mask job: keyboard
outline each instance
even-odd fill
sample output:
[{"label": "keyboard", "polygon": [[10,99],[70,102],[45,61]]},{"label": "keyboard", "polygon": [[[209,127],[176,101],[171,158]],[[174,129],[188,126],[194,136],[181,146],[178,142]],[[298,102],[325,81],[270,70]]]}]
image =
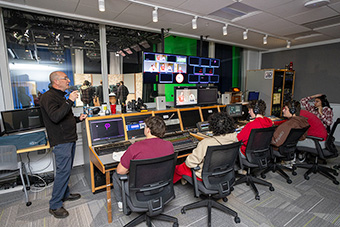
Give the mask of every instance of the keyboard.
[{"label": "keyboard", "polygon": [[119,142],[107,144],[95,147],[94,149],[97,154],[97,155],[101,156],[102,155],[111,154],[115,152],[119,152],[127,150],[131,143],[130,141],[121,141],[123,142]]},{"label": "keyboard", "polygon": [[192,149],[196,148],[199,141],[194,137],[187,133],[183,133],[172,136],[169,136],[162,139],[172,142],[175,152],[178,152],[190,149]]}]

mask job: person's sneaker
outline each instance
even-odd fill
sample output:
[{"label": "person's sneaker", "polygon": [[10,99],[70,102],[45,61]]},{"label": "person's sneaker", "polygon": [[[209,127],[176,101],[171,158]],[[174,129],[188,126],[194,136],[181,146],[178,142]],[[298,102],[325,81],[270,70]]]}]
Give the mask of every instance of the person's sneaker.
[{"label": "person's sneaker", "polygon": [[67,210],[65,208],[61,207],[62,208],[54,209],[49,209],[49,213],[53,215],[55,218],[59,218],[60,219],[65,218],[69,216],[69,214]]},{"label": "person's sneaker", "polygon": [[122,212],[123,210],[123,206],[122,202],[117,202],[118,207],[118,211]]},{"label": "person's sneaker", "polygon": [[240,169],[236,172],[238,172],[238,174],[245,175],[247,174],[247,171],[242,169]]},{"label": "person's sneaker", "polygon": [[188,183],[185,179],[181,178],[181,183],[182,185],[186,185]]},{"label": "person's sneaker", "polygon": [[81,198],[81,195],[77,193],[73,194],[71,194],[66,198],[61,201],[72,201],[77,200]]}]

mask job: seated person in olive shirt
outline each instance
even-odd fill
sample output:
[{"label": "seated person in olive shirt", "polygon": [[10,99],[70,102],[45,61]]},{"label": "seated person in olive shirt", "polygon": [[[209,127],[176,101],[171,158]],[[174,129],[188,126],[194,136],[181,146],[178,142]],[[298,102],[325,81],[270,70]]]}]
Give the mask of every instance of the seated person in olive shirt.
[{"label": "seated person in olive shirt", "polygon": [[202,181],[201,176],[205,154],[208,146],[212,146],[229,144],[237,141],[234,123],[232,118],[228,116],[225,112],[216,113],[212,114],[209,118],[209,130],[213,132],[213,137],[206,138],[199,142],[197,146],[190,155],[188,155],[185,162],[181,164],[176,166],[174,176],[173,182],[175,183],[181,179],[183,175],[192,176],[192,172],[191,172],[190,168],[194,168],[199,165],[200,169],[196,171],[196,175],[198,180]]},{"label": "seated person in olive shirt", "polygon": [[[284,105],[283,112],[283,116],[289,119],[285,122],[279,125],[275,131],[272,140],[272,144],[274,149],[276,149],[284,143],[289,134],[291,129],[294,128],[298,129],[307,127],[309,124],[307,118],[300,115],[301,106],[299,101],[291,100],[293,101],[287,102]],[[306,138],[307,132],[300,138],[300,140],[304,140]]]},{"label": "seated person in olive shirt", "polygon": [[[118,203],[118,207],[119,211],[122,211],[122,194],[121,183],[119,179],[119,175],[129,174],[130,160],[145,159],[149,159],[161,157],[169,155],[175,152],[172,143],[161,139],[164,136],[166,128],[164,121],[160,117],[156,116],[151,116],[144,121],[145,125],[144,132],[146,139],[135,143],[130,146],[129,147],[121,158],[120,162],[117,167],[116,171],[114,172],[113,177],[114,192]],[[128,192],[128,189],[125,190]]]}]

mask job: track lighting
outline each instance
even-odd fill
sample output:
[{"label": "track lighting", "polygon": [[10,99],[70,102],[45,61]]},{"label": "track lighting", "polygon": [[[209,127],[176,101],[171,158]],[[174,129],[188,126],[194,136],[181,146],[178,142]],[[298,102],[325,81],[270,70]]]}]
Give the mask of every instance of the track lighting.
[{"label": "track lighting", "polygon": [[226,25],[222,27],[224,28],[221,30],[223,30],[223,34],[224,36],[228,34],[227,27],[228,29],[228,24],[224,24]]},{"label": "track lighting", "polygon": [[192,18],[192,29],[197,29],[197,18],[199,17],[195,16],[193,20]]},{"label": "track lighting", "polygon": [[99,11],[104,12],[105,10],[105,0],[98,0]]},{"label": "track lighting", "polygon": [[247,33],[248,35],[248,29],[246,29],[243,33],[243,39],[246,40],[248,39]]},{"label": "track lighting", "polygon": [[153,22],[158,22],[158,7],[155,7],[153,11],[152,12],[152,18]]},{"label": "track lighting", "polygon": [[266,45],[267,43],[268,34],[267,36],[266,34],[263,38],[263,44]]},{"label": "track lighting", "polygon": [[286,48],[290,48],[291,46],[291,41],[287,40],[287,44]]}]

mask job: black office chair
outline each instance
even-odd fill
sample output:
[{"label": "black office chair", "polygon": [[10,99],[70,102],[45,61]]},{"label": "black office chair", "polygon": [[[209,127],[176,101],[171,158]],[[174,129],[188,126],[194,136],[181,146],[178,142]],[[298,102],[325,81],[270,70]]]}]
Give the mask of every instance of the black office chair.
[{"label": "black office chair", "polygon": [[235,143],[226,145],[210,146],[207,148],[202,171],[202,178],[203,182],[197,180],[195,173],[200,167],[198,166],[192,169],[192,177],[185,175],[182,177],[194,186],[194,191],[195,197],[199,197],[201,194],[209,196],[206,199],[184,206],[181,211],[184,215],[187,210],[202,207],[208,207],[208,226],[211,226],[211,208],[213,207],[218,209],[233,216],[236,223],[240,223],[240,219],[235,211],[213,200],[223,198],[223,201],[227,202],[227,197],[233,189],[232,187],[235,180],[235,175],[234,166],[239,150],[240,142]]},{"label": "black office chair", "polygon": [[294,164],[293,167],[294,171],[298,167],[309,169],[305,172],[304,177],[307,180],[309,180],[309,176],[312,172],[313,174],[319,173],[332,180],[334,184],[338,185],[339,183],[333,175],[338,176],[338,172],[335,169],[320,165],[317,159],[324,159],[334,158],[338,156],[338,151],[334,143],[335,138],[333,136],[337,126],[340,122],[340,118],[338,118],[334,124],[328,136],[327,137],[326,141],[322,141],[322,138],[310,136],[307,136],[307,139],[311,139],[314,143],[316,147],[298,146],[297,148],[310,154],[315,157],[313,164],[302,163]]},{"label": "black office chair", "polygon": [[[177,153],[175,153],[170,155],[158,158],[139,160],[130,160],[130,169],[129,176],[125,175],[119,178],[122,180],[122,188],[123,210],[124,214],[128,215],[132,212],[142,212],[142,214],[124,226],[126,227],[135,226],[145,220],[147,225],[151,227],[151,218],[165,221],[174,222],[173,227],[178,226],[178,219],[161,213],[164,211],[164,205],[170,202],[175,196],[173,185],[173,179],[174,171],[177,159]],[[125,191],[126,184],[128,184],[128,192]]]},{"label": "black office chair", "polygon": [[[275,172],[279,172],[283,178],[285,178],[288,184],[292,184],[292,181],[288,175],[282,170],[284,169],[289,171],[293,171],[292,173],[296,175],[292,168],[289,168],[280,164],[281,159],[282,160],[286,161],[290,161],[295,158],[296,150],[296,146],[299,140],[305,133],[309,128],[310,126],[300,129],[291,129],[290,132],[285,141],[280,147],[273,147],[271,156],[272,160],[269,164],[268,162],[268,166],[261,174],[261,178],[266,178],[265,174],[270,171]],[[279,162],[277,162],[278,157],[279,158]]]},{"label": "black office chair", "polygon": [[268,161],[268,157],[270,157],[270,151],[271,147],[270,146],[273,134],[275,130],[275,127],[270,127],[268,128],[264,128],[252,129],[249,137],[246,149],[246,158],[242,158],[239,154],[240,164],[241,168],[243,169],[247,168],[247,174],[239,178],[235,183],[235,186],[239,184],[244,183],[251,186],[251,187],[255,193],[255,199],[258,200],[260,199],[259,193],[254,183],[261,184],[269,187],[270,191],[274,191],[274,188],[271,183],[258,178],[253,174],[251,172],[252,169],[263,169],[267,167]]}]

